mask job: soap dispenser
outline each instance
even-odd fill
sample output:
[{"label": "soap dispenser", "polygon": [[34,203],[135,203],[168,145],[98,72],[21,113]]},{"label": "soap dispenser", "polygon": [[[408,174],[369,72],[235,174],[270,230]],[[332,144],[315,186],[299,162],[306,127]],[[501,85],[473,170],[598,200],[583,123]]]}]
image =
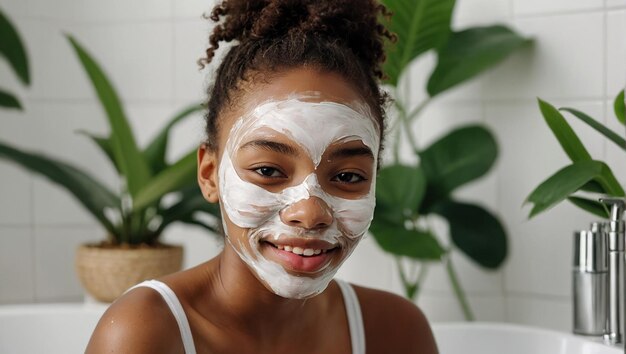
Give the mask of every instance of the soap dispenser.
[{"label": "soap dispenser", "polygon": [[608,309],[608,246],[607,234],[602,231],[603,223],[592,223],[591,230],[578,231],[574,233],[573,291],[573,333],[582,335],[602,337],[606,333]]}]

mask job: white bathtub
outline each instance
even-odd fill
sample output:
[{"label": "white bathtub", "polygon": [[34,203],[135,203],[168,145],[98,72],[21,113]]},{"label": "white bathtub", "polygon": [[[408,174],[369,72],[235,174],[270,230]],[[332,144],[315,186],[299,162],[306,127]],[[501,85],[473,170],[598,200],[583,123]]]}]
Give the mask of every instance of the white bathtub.
[{"label": "white bathtub", "polygon": [[[0,354],[7,354],[63,354],[82,353],[99,318],[107,306],[94,304],[48,304],[46,305],[30,305],[0,306]],[[432,325],[441,354],[619,354],[623,353],[622,349],[612,348],[585,338],[565,333],[529,327],[499,323],[444,323]]]}]

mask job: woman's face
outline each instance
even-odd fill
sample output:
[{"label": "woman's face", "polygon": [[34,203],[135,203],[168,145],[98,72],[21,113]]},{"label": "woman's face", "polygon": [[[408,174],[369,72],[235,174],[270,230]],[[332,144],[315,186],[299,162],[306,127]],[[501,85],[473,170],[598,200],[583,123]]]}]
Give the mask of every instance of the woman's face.
[{"label": "woman's face", "polygon": [[[207,196],[207,187],[219,198],[227,241],[258,279],[271,291],[286,298],[305,298],[313,296],[324,290],[341,264],[351,253],[370,225],[375,205],[374,192],[377,155],[380,143],[378,124],[368,107],[347,82],[337,75],[304,69],[294,69],[272,79],[270,83],[257,84],[243,94],[241,103],[220,120],[218,152],[214,156],[202,155],[200,162],[200,182]],[[203,183],[203,166],[206,162],[212,164],[210,168],[210,183]]]}]

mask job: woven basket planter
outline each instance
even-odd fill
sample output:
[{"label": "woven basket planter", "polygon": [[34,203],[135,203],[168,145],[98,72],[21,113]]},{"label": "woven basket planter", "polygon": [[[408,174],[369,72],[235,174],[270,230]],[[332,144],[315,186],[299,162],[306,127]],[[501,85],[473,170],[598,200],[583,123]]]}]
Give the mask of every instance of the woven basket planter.
[{"label": "woven basket planter", "polygon": [[148,247],[139,248],[101,247],[94,245],[82,245],[77,249],[76,258],[76,268],[79,279],[86,291],[97,300],[105,302],[112,302],[129,288],[142,281],[157,278],[181,270],[182,266],[183,247],[163,245],[154,248]]}]

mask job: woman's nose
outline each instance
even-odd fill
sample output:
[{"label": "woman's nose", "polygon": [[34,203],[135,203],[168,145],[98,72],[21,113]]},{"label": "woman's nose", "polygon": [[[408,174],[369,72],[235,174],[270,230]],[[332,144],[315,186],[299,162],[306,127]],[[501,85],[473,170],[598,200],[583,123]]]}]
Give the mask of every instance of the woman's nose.
[{"label": "woman's nose", "polygon": [[301,200],[289,206],[281,211],[280,215],[282,222],[289,226],[305,228],[306,229],[315,229],[328,227],[332,223],[333,219],[332,213],[330,207],[321,199],[317,197],[308,197],[310,198]]}]

